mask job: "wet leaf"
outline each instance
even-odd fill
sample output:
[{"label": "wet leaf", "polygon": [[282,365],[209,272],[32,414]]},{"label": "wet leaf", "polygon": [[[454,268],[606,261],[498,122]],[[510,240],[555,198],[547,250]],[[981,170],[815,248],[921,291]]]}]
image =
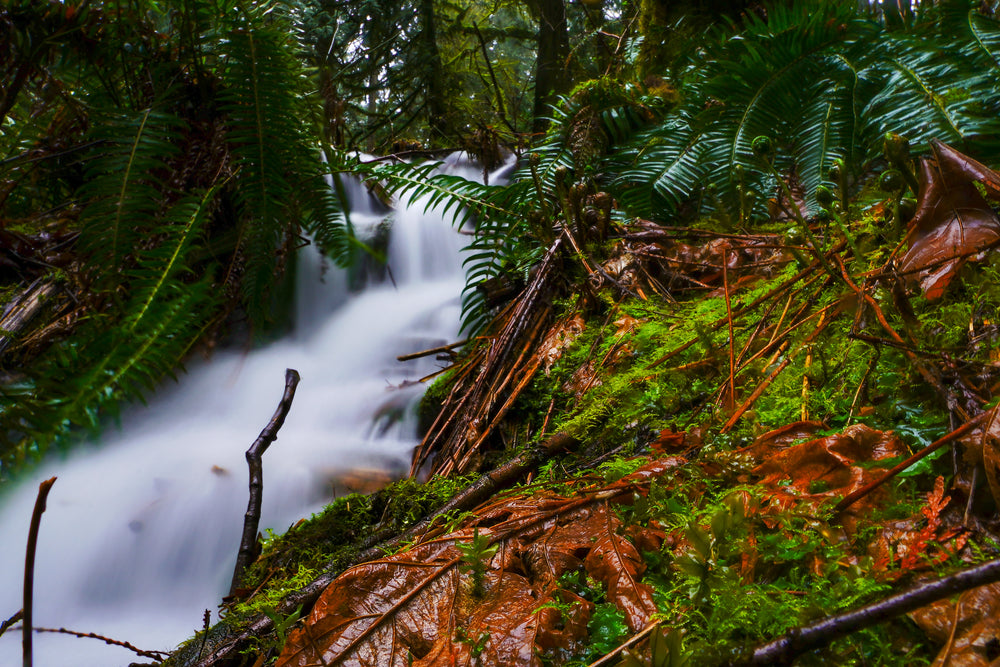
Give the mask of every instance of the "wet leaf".
[{"label": "wet leaf", "polygon": [[620,522],[606,507],[603,516],[605,524],[587,558],[585,564],[587,570],[590,575],[606,584],[608,599],[614,603],[625,616],[628,625],[632,632],[638,632],[647,624],[651,615],[657,611],[653,598],[653,589],[647,584],[641,583],[639,579],[645,570],[645,564],[634,545],[627,539],[617,533]]},{"label": "wet leaf", "polygon": [[918,610],[910,615],[914,622],[936,642],[944,645],[933,665],[987,666],[995,663],[997,648],[1000,644],[1000,584],[994,583],[970,590],[959,596],[957,601],[953,599],[943,600]]},{"label": "wet leaf", "polygon": [[[542,665],[542,656],[558,651],[577,651],[586,639],[594,604],[559,586],[562,574],[584,571],[605,585],[607,600],[620,611],[632,632],[644,627],[655,610],[651,587],[640,580],[646,566],[633,541],[625,534],[613,506],[642,494],[652,479],[679,465],[676,460],[657,460],[594,493],[580,497],[564,497],[545,491],[508,497],[480,507],[458,531],[417,545],[404,552],[352,568],[341,575],[323,593],[302,627],[291,631],[277,667],[340,663],[363,667],[473,665]],[[629,534],[646,546],[659,547],[662,531],[634,528]],[[483,591],[475,591],[471,579],[477,569],[483,574]],[[471,549],[478,536],[479,548]]]},{"label": "wet leaf", "polygon": [[921,160],[921,185],[917,211],[910,224],[908,235],[909,248],[900,260],[900,268],[911,280],[915,277],[927,298],[933,300],[940,297],[968,255],[1000,239],[1000,220],[979,190],[1000,201],[1000,175],[978,162],[936,140],[932,142],[934,158]]},{"label": "wet leaf", "polygon": [[1000,507],[1000,421],[997,417],[997,413],[995,409],[986,426],[979,435],[982,449],[982,459],[990,489],[997,507]]}]

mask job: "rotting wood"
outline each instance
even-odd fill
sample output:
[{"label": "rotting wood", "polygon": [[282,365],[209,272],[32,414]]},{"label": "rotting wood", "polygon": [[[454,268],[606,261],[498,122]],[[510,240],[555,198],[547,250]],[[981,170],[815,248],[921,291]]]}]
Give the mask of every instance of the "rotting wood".
[{"label": "rotting wood", "polygon": [[13,300],[0,319],[0,354],[4,353],[17,338],[37,317],[58,290],[58,286],[50,282],[44,282],[38,278]]},{"label": "rotting wood", "polygon": [[262,456],[273,441],[277,438],[277,434],[284,422],[292,403],[297,385],[300,379],[299,373],[293,369],[286,369],[284,393],[274,414],[246,453],[249,470],[249,501],[244,523],[237,561],[234,570],[229,596],[235,596],[242,583],[243,576],[247,567],[256,559],[258,542],[257,537],[261,510],[263,482],[262,475]]},{"label": "rotting wood", "polygon": [[[440,518],[454,511],[468,511],[480,505],[499,491],[508,487],[552,456],[560,452],[574,449],[580,442],[564,432],[558,432],[536,447],[481,476],[472,484],[436,511],[400,534],[375,533],[361,545],[361,550],[352,561],[356,564],[378,559],[405,542],[428,536]],[[226,664],[243,650],[251,640],[270,631],[274,624],[272,617],[262,614],[253,619],[241,633],[227,638],[214,647],[207,656],[192,656],[192,661],[176,663],[180,667],[212,667]],[[277,610],[277,614],[288,614],[302,606],[304,610],[310,608],[324,591],[346,568],[328,569],[305,587],[285,597]]]},{"label": "rotting wood", "polygon": [[973,588],[1000,581],[1000,558],[929,582],[918,584],[903,592],[848,612],[828,617],[806,626],[794,629],[777,639],[754,649],[749,656],[726,663],[730,665],[773,665],[788,664],[797,656],[807,651],[820,647],[860,629],[868,628],[942,599]]},{"label": "rotting wood", "polygon": [[22,651],[24,667],[31,667],[33,663],[32,648],[32,628],[34,567],[38,533],[40,527],[41,515],[46,511],[46,500],[52,486],[57,478],[53,477],[40,483],[38,492],[32,514],[29,530],[26,552],[24,573],[22,619]]}]

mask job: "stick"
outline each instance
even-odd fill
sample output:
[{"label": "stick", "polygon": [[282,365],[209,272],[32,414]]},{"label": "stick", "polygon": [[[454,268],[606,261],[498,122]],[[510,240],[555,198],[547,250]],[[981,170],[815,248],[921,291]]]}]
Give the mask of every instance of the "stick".
[{"label": "stick", "polygon": [[995,412],[991,410],[980,414],[956,429],[935,441],[889,470],[883,477],[853,492],[842,499],[834,508],[834,513],[840,513],[863,497],[867,495],[887,481],[944,445],[964,435],[983,420],[987,416]]},{"label": "stick", "polygon": [[23,592],[23,616],[22,629],[23,663],[24,667],[32,667],[32,613],[34,568],[37,539],[41,517],[45,510],[47,496],[57,477],[53,477],[40,483],[35,505],[33,511],[29,531],[25,561]]},{"label": "stick", "polygon": [[735,345],[734,334],[733,315],[731,305],[731,297],[728,279],[728,258],[729,254],[728,249],[723,253],[723,278],[727,316],[729,339],[729,376],[728,380],[729,390],[729,397],[727,410],[734,410],[736,406],[735,375],[736,371],[735,366]]},{"label": "stick", "polygon": [[423,357],[442,352],[452,352],[457,347],[465,345],[468,341],[468,339],[463,339],[463,340],[448,344],[412,353],[397,356],[398,361],[403,362]]},{"label": "stick", "polygon": [[300,376],[296,370],[286,369],[284,393],[272,418],[246,453],[249,470],[249,499],[237,561],[234,570],[229,596],[234,596],[241,585],[245,570],[256,558],[257,537],[262,503],[262,456],[270,445],[277,437],[277,433],[283,424],[290,408]]},{"label": "stick", "polygon": [[829,617],[806,626],[794,629],[777,639],[756,648],[751,655],[730,663],[736,665],[767,665],[786,664],[803,652],[817,648],[859,629],[873,626],[955,594],[984,585],[1000,581],[1000,558],[983,564],[927,583],[919,584],[901,593],[851,611]]},{"label": "stick", "polygon": [[125,648],[133,652],[139,656],[161,661],[170,656],[167,652],[159,651],[149,651],[140,649],[126,641],[118,640],[94,633],[87,633],[75,631],[64,628],[53,629],[36,627],[34,631],[40,633],[51,633],[66,634],[80,638],[90,638],[100,640],[109,645],[118,646]]},{"label": "stick", "polygon": [[[814,329],[804,340],[800,346],[786,357],[779,365],[752,393],[731,416],[721,429],[721,433],[727,433],[733,426],[773,382],[778,376],[795,358],[801,350],[813,342],[826,328],[838,313],[836,308],[834,314],[826,320],[826,310],[820,311],[822,315],[819,323]],[[843,300],[837,302],[838,310],[843,304]]]},{"label": "stick", "polygon": [[589,664],[587,667],[605,667],[612,664],[622,652],[633,646],[649,635],[660,626],[660,621],[654,621],[648,625],[642,630],[634,635],[614,649],[597,660]]},{"label": "stick", "polygon": [[22,610],[19,609],[15,614],[6,620],[0,623],[0,636],[2,636],[6,630],[21,620],[22,616]]}]

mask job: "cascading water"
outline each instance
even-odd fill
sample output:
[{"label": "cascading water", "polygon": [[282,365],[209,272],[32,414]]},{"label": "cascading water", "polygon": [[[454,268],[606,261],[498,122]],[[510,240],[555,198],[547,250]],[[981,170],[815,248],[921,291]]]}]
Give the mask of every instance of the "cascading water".
[{"label": "cascading water", "polygon": [[[178,385],[163,388],[147,408],[127,410],[121,430],[107,433],[99,444],[79,449],[65,460],[51,462],[0,498],[0,621],[21,607],[24,546],[39,480],[57,475],[41,525],[35,571],[34,625],[103,634],[146,649],[169,650],[200,627],[204,609],[214,610],[228,589],[247,500],[247,472],[243,453],[269,419],[281,395],[285,368],[297,368],[303,377],[285,425],[264,458],[264,497],[261,526],[281,531],[331,498],[330,480],[342,469],[406,467],[417,436],[413,406],[423,389],[415,380],[437,369],[433,358],[399,364],[395,356],[451,342],[457,334],[463,281],[460,250],[464,242],[450,223],[419,203],[394,211],[387,259],[393,280],[372,285],[350,295],[342,271],[323,274],[321,257],[308,248],[300,258],[295,332],[285,339],[247,354],[223,352],[191,368]],[[35,635],[35,665],[79,667],[125,665],[138,659],[127,649],[65,635]],[[383,222],[359,184],[351,189],[353,224],[360,230]],[[0,665],[19,664],[22,633],[10,630],[0,638]],[[447,169],[475,179],[477,170],[452,156]]]}]

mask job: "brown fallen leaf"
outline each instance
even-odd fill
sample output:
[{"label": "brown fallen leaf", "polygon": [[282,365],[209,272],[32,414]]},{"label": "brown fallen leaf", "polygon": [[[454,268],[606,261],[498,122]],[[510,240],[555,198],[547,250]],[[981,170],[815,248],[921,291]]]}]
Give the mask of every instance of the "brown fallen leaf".
[{"label": "brown fallen leaf", "polygon": [[953,667],[984,667],[997,664],[997,650],[1000,645],[1000,584],[994,583],[970,590],[960,595],[957,599],[942,600],[909,614],[913,621],[936,642],[944,646],[932,665],[939,667],[946,665]]},{"label": "brown fallen leaf", "polygon": [[600,532],[586,560],[586,569],[591,576],[604,582],[607,587],[607,597],[624,613],[627,624],[633,633],[641,631],[648,623],[650,618],[657,610],[653,597],[653,587],[638,581],[646,567],[636,547],[628,539],[616,533],[621,522],[606,507],[604,514],[605,530]]},{"label": "brown fallen leaf", "polygon": [[[842,498],[886,474],[884,469],[872,468],[870,462],[894,458],[906,454],[905,444],[893,433],[878,431],[860,423],[850,426],[840,433],[813,439],[781,449],[780,444],[792,441],[793,437],[808,431],[809,422],[797,422],[777,431],[777,438],[768,433],[760,437],[750,448],[750,453],[759,463],[752,473],[762,478],[759,483],[766,488],[766,513],[780,513],[793,507],[816,506],[835,498]],[[881,491],[876,495],[871,495],[864,505],[855,504],[840,517],[848,534],[853,534],[859,517],[865,515],[871,506],[881,501],[885,492]]]},{"label": "brown fallen leaf", "polygon": [[[636,528],[626,537],[613,506],[646,492],[651,481],[681,464],[679,459],[656,460],[614,483],[570,497],[540,490],[495,500],[482,507],[457,531],[416,545],[406,551],[349,569],[338,577],[320,597],[303,626],[290,632],[277,667],[345,664],[359,667],[501,665],[539,665],[556,651],[572,655],[586,639],[593,604],[560,587],[560,576],[571,571],[583,572],[606,585],[608,601],[618,606],[632,630],[642,629],[656,610],[651,587],[640,580],[646,565],[632,540],[655,550],[664,538],[661,530]],[[461,552],[478,537],[492,545],[481,560],[484,593],[478,595],[472,583],[468,556]]]},{"label": "brown fallen leaf", "polygon": [[1000,220],[978,188],[976,182],[992,198],[1000,199],[1000,175],[975,160],[936,140],[931,141],[934,159],[921,159],[921,185],[916,213],[910,223],[907,239],[910,247],[900,259],[899,269],[906,274],[910,282],[916,279],[928,300],[938,299],[969,255],[1000,239]]}]

